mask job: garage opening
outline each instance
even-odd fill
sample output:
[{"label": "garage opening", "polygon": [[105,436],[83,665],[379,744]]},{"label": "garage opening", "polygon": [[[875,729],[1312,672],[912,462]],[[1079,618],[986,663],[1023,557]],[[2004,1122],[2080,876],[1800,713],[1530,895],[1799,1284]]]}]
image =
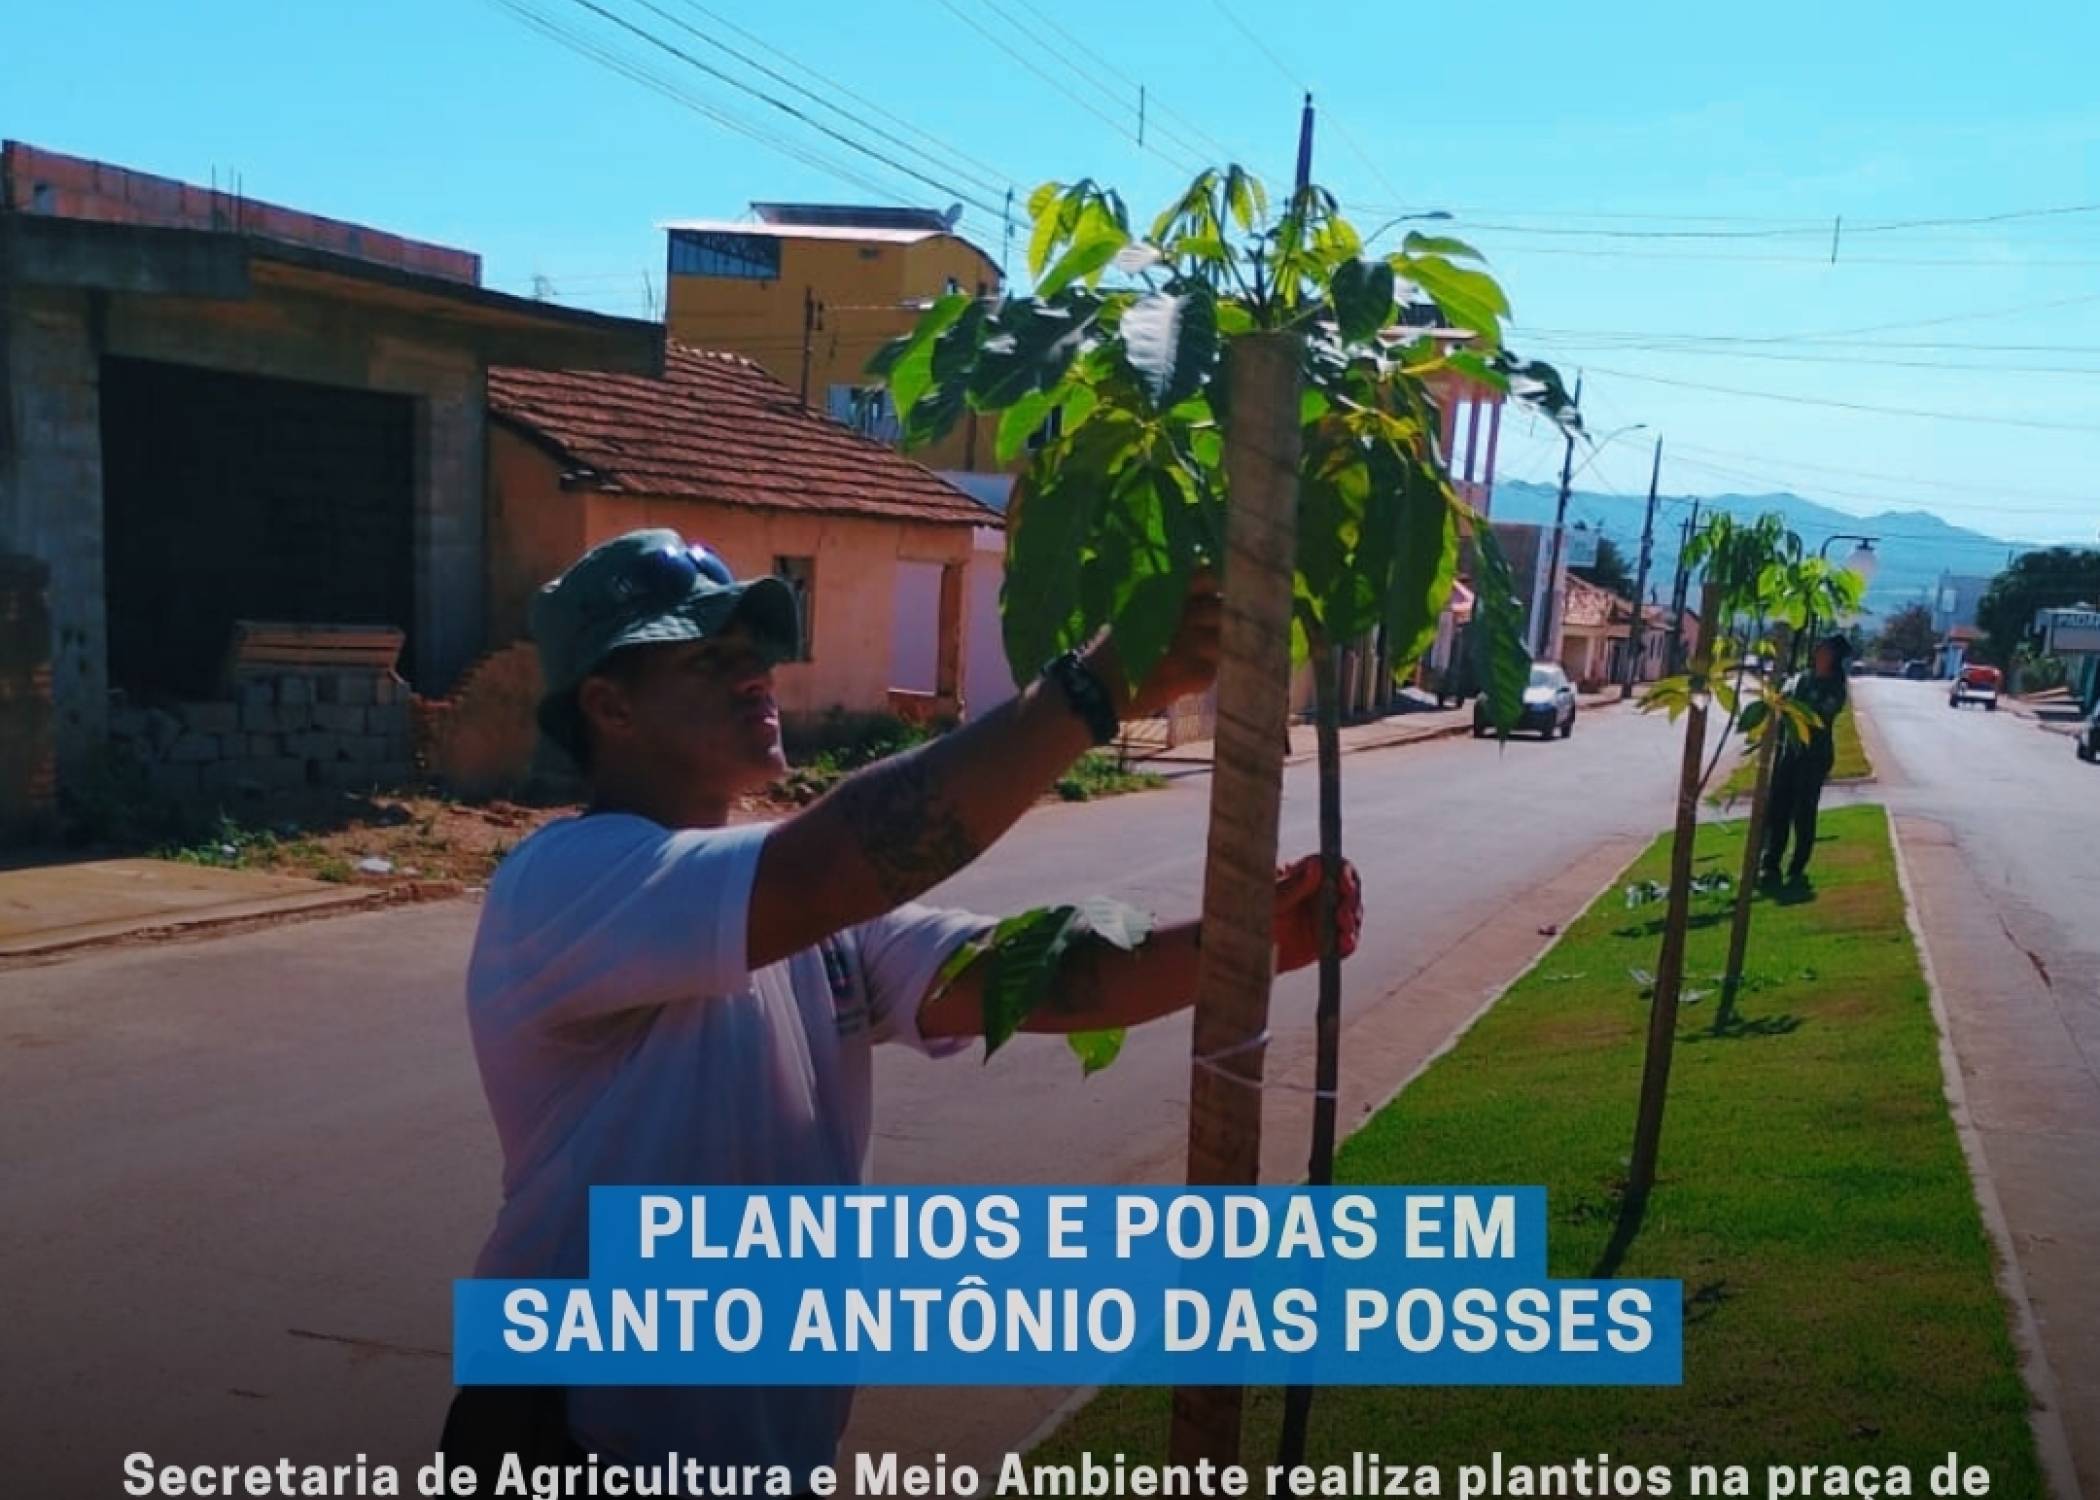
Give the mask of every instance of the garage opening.
[{"label": "garage opening", "polygon": [[213,696],[236,619],[413,627],[415,402],[410,397],[217,372],[183,365],[113,358],[102,362],[101,391],[105,557],[110,681],[136,704]]}]

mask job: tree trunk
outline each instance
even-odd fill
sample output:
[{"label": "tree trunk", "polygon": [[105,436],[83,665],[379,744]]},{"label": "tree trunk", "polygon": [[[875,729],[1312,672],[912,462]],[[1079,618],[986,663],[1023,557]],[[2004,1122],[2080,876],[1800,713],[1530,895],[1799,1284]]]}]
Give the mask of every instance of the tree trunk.
[{"label": "tree trunk", "polygon": [[1755,780],[1739,875],[1720,1005],[1716,1013],[1715,1030],[1722,1030],[1732,1018],[1741,983],[1752,916],[1751,905],[1756,882],[1767,815],[1771,778],[1780,735],[1786,731],[1783,721],[1775,714],[1768,715],[1763,739],[1757,750]]},{"label": "tree trunk", "polygon": [[[1319,901],[1320,946],[1316,1016],[1316,1087],[1308,1182],[1323,1187],[1332,1184],[1337,1132],[1341,979],[1338,918],[1342,865],[1342,819],[1339,753],[1339,687],[1335,652],[1330,641],[1316,636],[1311,649],[1316,685],[1316,722],[1318,753],[1319,836],[1323,875]],[[1287,1388],[1278,1463],[1288,1469],[1303,1462],[1313,1389],[1302,1385]]]},{"label": "tree trunk", "polygon": [[[1709,693],[1695,698],[1687,712],[1663,941],[1654,984],[1633,1150],[1626,1195],[1626,1211],[1637,1216],[1654,1183],[1684,968],[1691,880]],[[1691,672],[1702,679],[1710,673],[1713,629],[1720,605],[1719,589],[1710,584],[1703,588],[1698,639]]]},{"label": "tree trunk", "polygon": [[[1300,440],[1299,342],[1287,334],[1258,334],[1233,340],[1225,460],[1228,493],[1222,656],[1217,687],[1217,725],[1192,1046],[1188,1180],[1191,1185],[1248,1185],[1258,1180],[1260,1162],[1262,1081],[1270,988],[1278,816],[1288,725],[1291,618]],[[1170,1455],[1174,1462],[1238,1462],[1244,1392],[1239,1387],[1181,1387],[1174,1394]]]}]

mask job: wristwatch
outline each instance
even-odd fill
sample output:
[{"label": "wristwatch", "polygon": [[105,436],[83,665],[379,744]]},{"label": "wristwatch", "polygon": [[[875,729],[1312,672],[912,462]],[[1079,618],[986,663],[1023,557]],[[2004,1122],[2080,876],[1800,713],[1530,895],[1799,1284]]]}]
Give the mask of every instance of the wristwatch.
[{"label": "wristwatch", "polygon": [[1086,723],[1096,746],[1105,746],[1116,739],[1120,730],[1120,720],[1106,687],[1075,651],[1068,651],[1048,662],[1042,670],[1041,676],[1059,689],[1072,709]]}]

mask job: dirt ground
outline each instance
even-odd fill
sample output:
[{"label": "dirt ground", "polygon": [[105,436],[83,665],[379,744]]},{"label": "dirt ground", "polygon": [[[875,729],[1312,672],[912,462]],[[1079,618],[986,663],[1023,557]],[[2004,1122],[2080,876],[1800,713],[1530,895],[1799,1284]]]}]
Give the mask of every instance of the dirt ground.
[{"label": "dirt ground", "polygon": [[[113,849],[111,853],[145,853],[191,863],[302,876],[331,882],[379,887],[480,887],[515,846],[544,823],[579,811],[574,803],[532,805],[501,799],[469,803],[429,791],[314,793],[243,806],[202,831],[146,849]],[[814,777],[803,771],[766,794],[744,799],[731,812],[732,823],[778,818],[813,800],[837,775]],[[1083,800],[1127,793],[1162,784],[1158,777],[1122,772],[1103,764],[1063,783],[1044,800]]]}]

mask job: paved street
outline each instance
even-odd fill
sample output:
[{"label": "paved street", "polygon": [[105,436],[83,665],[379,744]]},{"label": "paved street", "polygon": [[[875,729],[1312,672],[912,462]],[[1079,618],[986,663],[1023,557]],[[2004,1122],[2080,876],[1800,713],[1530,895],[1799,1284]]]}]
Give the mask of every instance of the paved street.
[{"label": "paved street", "polygon": [[[6,1231],[0,1238],[0,1444],[11,1492],[47,1499],[110,1493],[123,1454],[138,1450],[196,1461],[257,1455],[427,1457],[447,1393],[448,1279],[466,1268],[495,1206],[497,1164],[460,1013],[461,976],[476,906],[458,902],[315,921],[204,941],[106,950],[0,974],[0,1132]],[[1545,943],[1538,924],[1568,917],[1667,815],[1672,740],[1663,724],[1618,708],[1586,717],[1571,742],[1496,746],[1458,739],[1348,758],[1350,852],[1364,869],[1371,917],[1350,977],[1349,1119],[1387,1094]],[[897,1181],[1169,1179],[1182,1149],[1186,1027],[1166,1023],[1134,1039],[1122,1062],[1085,1084],[1060,1043],[1025,1038],[991,1064],[883,1058],[877,1170]],[[991,908],[1104,889],[1174,914],[1195,907],[1205,798],[1201,777],[1150,795],[1033,813],[1000,851],[943,895]],[[989,1391],[981,1403],[942,1403],[959,1427],[951,1434],[919,1412],[888,1436],[935,1449],[1032,1426],[1040,1397],[1002,1404]],[[1303,975],[1280,986],[1271,1076],[1293,1077],[1309,1055],[1311,982]],[[1271,1164],[1286,1177],[1303,1161],[1303,1096],[1271,1095]],[[1286,847],[1311,847],[1313,777],[1294,769],[1286,806]],[[895,1397],[866,1404],[861,1430],[902,1421]]]},{"label": "paved street", "polygon": [[1889,680],[1858,684],[1881,785],[1868,791],[1896,814],[1929,956],[1946,1006],[1967,1109],[2015,1249],[2014,1273],[2030,1298],[2045,1363],[2040,1384],[2059,1413],[2084,1494],[2100,1496],[2100,1281],[2092,1272],[2100,1257],[2100,921],[2100,769],[2075,761],[2070,738],[2045,732],[2023,714],[1949,709],[1944,685]]}]

